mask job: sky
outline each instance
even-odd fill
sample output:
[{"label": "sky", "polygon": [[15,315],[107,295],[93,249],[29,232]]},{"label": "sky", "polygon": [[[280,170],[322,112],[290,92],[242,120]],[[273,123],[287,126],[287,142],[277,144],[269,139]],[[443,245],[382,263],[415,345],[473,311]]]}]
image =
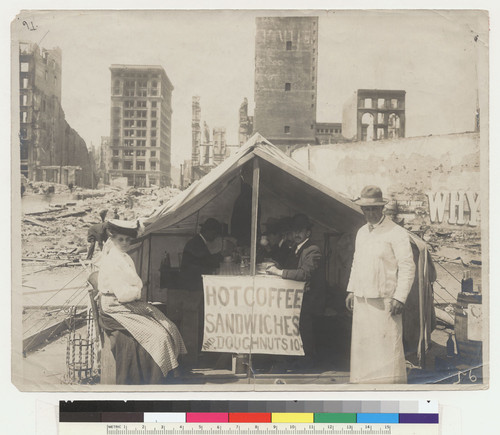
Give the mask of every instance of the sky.
[{"label": "sky", "polygon": [[[226,127],[228,144],[238,143],[238,110],[245,96],[249,101],[249,112],[253,115],[255,16],[278,15],[277,11],[62,11],[24,12],[14,19],[11,28],[13,46],[20,40],[37,42],[44,48],[60,47],[62,51],[62,105],[68,122],[88,144],[100,145],[100,137],[110,135],[110,64],[146,64],[163,66],[173,85],[172,148],[172,163],[177,166],[191,155],[191,102],[194,95],[200,96],[202,121],[206,121],[210,127]],[[317,122],[342,122],[342,106],[357,88],[401,89],[406,91],[406,137],[473,131],[479,84],[485,76],[484,63],[478,62],[479,51],[488,45],[487,15],[476,11],[388,11],[295,11],[287,15],[311,14],[319,17]],[[29,30],[23,21],[32,22],[36,30]]]}]

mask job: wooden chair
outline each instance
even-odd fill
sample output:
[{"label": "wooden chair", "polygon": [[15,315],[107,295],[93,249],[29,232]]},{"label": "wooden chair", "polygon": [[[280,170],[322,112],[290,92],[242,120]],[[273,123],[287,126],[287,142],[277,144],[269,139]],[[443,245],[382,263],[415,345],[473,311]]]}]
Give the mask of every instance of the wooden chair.
[{"label": "wooden chair", "polygon": [[100,305],[96,300],[98,293],[98,273],[96,270],[88,277],[87,281],[91,285],[88,289],[91,306],[93,313],[93,318],[95,329],[101,345],[100,361],[101,375],[101,384],[116,384],[116,362],[112,352],[110,338],[101,327],[100,322]]}]

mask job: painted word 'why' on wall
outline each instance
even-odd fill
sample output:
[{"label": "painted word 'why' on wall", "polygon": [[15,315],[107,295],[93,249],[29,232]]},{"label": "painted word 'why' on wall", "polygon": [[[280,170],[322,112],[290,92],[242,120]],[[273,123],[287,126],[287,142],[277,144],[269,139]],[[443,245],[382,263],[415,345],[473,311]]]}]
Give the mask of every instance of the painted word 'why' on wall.
[{"label": "painted word 'why' on wall", "polygon": [[429,204],[429,215],[431,223],[443,223],[446,210],[448,213],[447,223],[453,225],[460,225],[477,226],[478,224],[480,201],[480,197],[479,192],[469,191],[439,191],[435,192],[426,192]]}]

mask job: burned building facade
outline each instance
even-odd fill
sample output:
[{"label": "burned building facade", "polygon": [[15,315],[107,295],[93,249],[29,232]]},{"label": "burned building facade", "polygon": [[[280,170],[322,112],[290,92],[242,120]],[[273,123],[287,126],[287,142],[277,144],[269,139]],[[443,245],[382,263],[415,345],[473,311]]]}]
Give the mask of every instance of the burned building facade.
[{"label": "burned building facade", "polygon": [[318,43],[318,17],[257,17],[256,22],[255,69],[255,92],[254,131],[259,133],[284,150],[296,145],[315,144],[315,136],[317,87]]},{"label": "burned building facade", "polygon": [[31,181],[44,181],[90,187],[96,184],[93,160],[87,149],[86,143],[68,123],[61,105],[61,87],[62,71],[61,67],[62,53],[58,47],[50,50],[41,48],[36,44],[28,42],[19,42],[19,75],[20,133],[19,131],[21,174]]},{"label": "burned building facade", "polygon": [[[192,182],[201,178],[222,162],[239,148],[242,144],[234,145],[228,144],[226,140],[226,127],[214,127],[211,132],[207,123],[201,121],[201,105],[199,96],[192,96],[192,152],[191,156],[190,169],[188,170],[185,163],[182,173],[182,178],[185,183],[188,179]],[[240,110],[240,131],[239,129],[240,140],[242,138],[241,121],[241,107]],[[245,131],[248,132],[250,127],[248,124]],[[247,122],[252,118],[247,116]]]},{"label": "burned building facade", "polygon": [[125,65],[111,65],[111,130],[110,139],[111,167],[109,171],[110,179],[125,177],[129,186],[136,186],[140,187],[154,185],[166,186],[170,184],[171,158],[171,140],[172,96],[173,86],[162,66]]},{"label": "burned building facade", "polygon": [[359,89],[354,94],[345,104],[343,109],[342,130],[343,136],[350,140],[361,141],[373,141],[387,139],[405,138],[405,90],[397,90]]},{"label": "burned building facade", "polygon": [[245,98],[241,105],[239,111],[239,125],[238,138],[239,146],[241,146],[248,141],[248,139],[252,136],[253,132],[253,116],[248,116],[248,100],[249,99]]}]

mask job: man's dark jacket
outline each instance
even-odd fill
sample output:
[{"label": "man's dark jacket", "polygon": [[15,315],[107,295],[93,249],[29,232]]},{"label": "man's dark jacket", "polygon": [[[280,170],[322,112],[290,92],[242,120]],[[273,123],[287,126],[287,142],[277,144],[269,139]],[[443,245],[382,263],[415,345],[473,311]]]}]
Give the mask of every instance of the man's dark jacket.
[{"label": "man's dark jacket", "polygon": [[202,274],[213,274],[218,267],[222,259],[221,253],[211,254],[202,237],[198,234],[186,243],[182,256],[180,276],[181,287],[186,290],[195,291],[203,291]]}]

